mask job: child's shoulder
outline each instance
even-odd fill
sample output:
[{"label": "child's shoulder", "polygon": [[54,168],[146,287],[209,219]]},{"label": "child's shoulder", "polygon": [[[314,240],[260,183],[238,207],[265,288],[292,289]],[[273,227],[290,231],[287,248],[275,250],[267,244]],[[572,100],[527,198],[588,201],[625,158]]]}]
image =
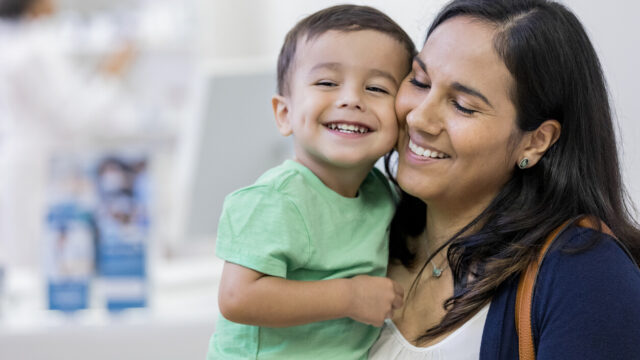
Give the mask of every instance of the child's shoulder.
[{"label": "child's shoulder", "polygon": [[383,192],[389,194],[395,200],[397,196],[394,191],[394,187],[390,180],[380,169],[374,166],[370,172],[367,178],[363,184],[363,187],[373,188],[378,192]]},{"label": "child's shoulder", "polygon": [[311,179],[315,177],[310,170],[295,161],[287,160],[281,164],[266,171],[263,175],[259,177],[254,186],[267,188],[273,191],[287,195],[291,195],[309,188]]},{"label": "child's shoulder", "polygon": [[237,190],[228,195],[229,198],[246,196],[250,194],[254,194],[258,193],[265,194],[271,194],[274,196],[282,195],[288,197],[294,195],[299,191],[303,191],[305,186],[308,186],[303,166],[289,160],[281,164],[268,170],[259,177],[254,184]]},{"label": "child's shoulder", "polygon": [[388,179],[384,173],[378,168],[374,166],[371,170],[368,176],[372,178],[376,181],[384,183],[384,184],[388,184]]}]

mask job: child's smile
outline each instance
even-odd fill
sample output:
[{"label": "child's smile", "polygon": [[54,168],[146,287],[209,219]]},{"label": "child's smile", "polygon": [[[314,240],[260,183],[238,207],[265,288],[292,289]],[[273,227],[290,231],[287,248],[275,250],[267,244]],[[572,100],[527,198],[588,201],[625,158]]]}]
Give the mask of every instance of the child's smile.
[{"label": "child's smile", "polygon": [[341,134],[346,134],[363,135],[368,133],[372,130],[365,125],[357,123],[341,122],[332,122],[325,125],[327,127],[331,130],[335,131]]}]

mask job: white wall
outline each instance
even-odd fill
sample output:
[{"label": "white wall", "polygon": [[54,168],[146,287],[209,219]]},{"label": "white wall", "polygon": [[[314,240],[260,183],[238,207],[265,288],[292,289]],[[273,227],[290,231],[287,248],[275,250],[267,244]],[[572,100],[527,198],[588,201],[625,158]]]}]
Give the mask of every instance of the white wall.
[{"label": "white wall", "polygon": [[[621,159],[625,183],[635,207],[640,211],[640,140],[640,102],[638,98],[640,91],[640,38],[637,26],[637,16],[640,11],[640,3],[634,1],[616,0],[611,1],[591,0],[563,0],[564,4],[573,10],[583,23],[599,55],[608,83],[613,105],[616,111],[619,128],[618,134],[621,139]],[[640,221],[640,214],[636,213],[634,218]]]},{"label": "white wall", "polygon": [[[218,1],[198,0],[200,5],[200,44],[204,61],[218,63],[222,60],[243,58],[247,56],[265,58],[274,65],[286,33],[302,18],[325,7],[347,2],[336,0],[223,0]],[[368,1],[348,1],[352,3],[373,6],[385,12],[403,27],[417,44],[422,42],[427,25],[440,7],[445,4],[446,0],[397,0],[392,2],[380,0],[370,0]]]}]

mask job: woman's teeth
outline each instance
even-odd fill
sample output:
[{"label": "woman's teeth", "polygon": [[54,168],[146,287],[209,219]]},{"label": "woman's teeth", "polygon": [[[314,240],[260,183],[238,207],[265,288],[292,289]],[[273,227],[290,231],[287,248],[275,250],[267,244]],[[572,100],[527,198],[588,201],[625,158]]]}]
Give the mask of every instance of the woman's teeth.
[{"label": "woman's teeth", "polygon": [[355,125],[347,124],[340,124],[332,123],[328,125],[330,129],[345,133],[359,133],[363,134],[369,132],[368,128]]},{"label": "woman's teeth", "polygon": [[448,158],[449,156],[443,153],[435,151],[432,151],[428,149],[425,149],[417,145],[410,140],[409,143],[409,148],[413,153],[422,157],[438,159]]}]

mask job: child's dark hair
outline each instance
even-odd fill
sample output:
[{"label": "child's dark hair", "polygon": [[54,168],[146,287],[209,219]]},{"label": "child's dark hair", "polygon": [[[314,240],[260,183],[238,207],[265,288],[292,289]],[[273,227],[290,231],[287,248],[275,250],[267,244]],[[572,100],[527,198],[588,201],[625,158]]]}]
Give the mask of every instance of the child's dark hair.
[{"label": "child's dark hair", "polygon": [[316,12],[299,21],[287,34],[278,59],[278,80],[277,90],[280,95],[285,95],[288,91],[289,71],[294,61],[298,39],[305,37],[310,40],[330,30],[344,31],[375,30],[387,34],[401,43],[407,51],[409,65],[416,53],[415,46],[409,36],[398,24],[385,14],[374,8],[366,6],[350,5],[337,5]]}]

